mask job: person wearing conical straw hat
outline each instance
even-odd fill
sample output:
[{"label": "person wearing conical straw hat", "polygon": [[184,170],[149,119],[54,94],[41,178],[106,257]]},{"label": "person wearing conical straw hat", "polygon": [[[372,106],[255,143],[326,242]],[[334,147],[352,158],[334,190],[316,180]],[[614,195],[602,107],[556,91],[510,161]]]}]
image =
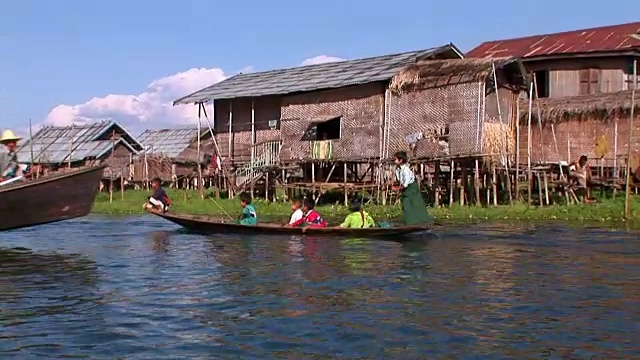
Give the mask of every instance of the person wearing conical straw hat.
[{"label": "person wearing conical straw hat", "polygon": [[6,148],[7,152],[4,156],[4,160],[1,165],[2,165],[0,177],[0,182],[4,181],[23,175],[22,169],[18,163],[17,150],[18,142],[22,139],[17,136],[10,130],[5,130],[0,139],[0,143]]}]

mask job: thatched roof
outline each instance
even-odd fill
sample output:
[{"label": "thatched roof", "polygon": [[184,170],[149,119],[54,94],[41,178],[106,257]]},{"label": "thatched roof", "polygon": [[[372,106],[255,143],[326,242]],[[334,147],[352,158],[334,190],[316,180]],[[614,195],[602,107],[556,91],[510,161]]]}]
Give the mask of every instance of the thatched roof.
[{"label": "thatched roof", "polygon": [[[543,124],[557,123],[572,120],[595,120],[608,121],[620,116],[627,116],[631,108],[631,90],[626,90],[615,92],[576,96],[572,97],[535,99],[532,104],[532,120],[537,122],[538,114],[538,107]],[[528,113],[529,99],[520,99],[520,117],[522,123],[528,121]],[[636,95],[635,108],[640,110],[640,108],[639,93]]]},{"label": "thatched roof", "polygon": [[412,91],[417,91],[429,88],[472,82],[492,81],[494,64],[497,70],[506,70],[510,75],[506,80],[516,86],[521,87],[527,83],[527,76],[523,66],[518,58],[509,58],[476,58],[420,61],[405,68],[391,80],[390,89],[393,93],[399,94]]}]

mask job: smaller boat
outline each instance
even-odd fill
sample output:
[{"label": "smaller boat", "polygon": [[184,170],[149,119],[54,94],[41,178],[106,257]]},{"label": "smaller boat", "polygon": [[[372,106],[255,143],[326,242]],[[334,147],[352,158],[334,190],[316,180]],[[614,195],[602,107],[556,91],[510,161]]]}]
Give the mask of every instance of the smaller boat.
[{"label": "smaller boat", "polygon": [[230,222],[226,222],[222,219],[210,216],[170,213],[164,213],[147,209],[148,212],[191,230],[201,233],[214,234],[218,233],[223,234],[266,235],[307,235],[330,236],[356,236],[381,238],[392,241],[400,241],[399,236],[413,234],[431,230],[431,225],[409,226],[403,226],[391,228],[336,228],[332,227],[320,228],[314,228],[286,227],[281,224],[267,223],[261,223],[257,225],[242,225]]},{"label": "smaller boat", "polygon": [[37,179],[25,181],[15,181],[5,182],[0,188],[0,231],[17,229],[85,216],[90,212],[106,165],[100,165],[62,173],[55,174]]}]

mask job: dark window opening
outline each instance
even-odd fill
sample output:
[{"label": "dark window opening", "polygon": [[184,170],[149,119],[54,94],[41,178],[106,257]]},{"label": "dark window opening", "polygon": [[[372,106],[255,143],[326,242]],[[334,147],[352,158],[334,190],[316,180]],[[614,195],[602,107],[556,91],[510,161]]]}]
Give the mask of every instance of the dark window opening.
[{"label": "dark window opening", "polygon": [[601,73],[600,69],[584,69],[579,71],[580,84],[580,88],[579,95],[584,95],[595,94],[600,93],[600,77]]},{"label": "dark window opening", "polygon": [[536,89],[536,94],[537,98],[549,98],[549,71],[543,70],[534,72],[535,85]]},{"label": "dark window opening", "polygon": [[305,141],[333,140],[340,140],[341,130],[341,117],[336,117],[329,120],[321,122],[317,122],[311,123],[303,135],[302,140]]},{"label": "dark window opening", "polygon": [[626,89],[633,89],[634,86],[638,86],[639,81],[634,82],[634,73],[637,77],[638,73],[638,68],[634,68],[638,65],[634,63],[633,59],[632,59],[629,64],[628,68],[625,71],[625,75]]}]

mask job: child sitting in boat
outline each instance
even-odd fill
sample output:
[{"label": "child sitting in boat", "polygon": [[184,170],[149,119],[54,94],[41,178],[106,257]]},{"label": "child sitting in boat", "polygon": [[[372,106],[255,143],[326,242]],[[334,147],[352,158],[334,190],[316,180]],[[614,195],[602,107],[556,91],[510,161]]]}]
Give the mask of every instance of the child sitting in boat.
[{"label": "child sitting in boat", "polygon": [[353,200],[350,205],[350,210],[353,212],[347,216],[342,224],[339,225],[340,228],[366,228],[375,227],[375,221],[368,213],[364,211],[361,200]]},{"label": "child sitting in boat", "polygon": [[293,199],[291,203],[292,204],[291,208],[293,212],[291,216],[290,220],[288,224],[290,225],[295,223],[300,220],[304,217],[304,214],[301,208],[302,208],[302,201],[299,199]]},{"label": "child sitting in boat", "polygon": [[327,226],[326,222],[316,210],[314,210],[315,202],[311,199],[305,199],[303,202],[303,212],[305,213],[304,217],[298,220],[293,223],[286,225],[293,227],[303,226],[315,228],[323,228]]},{"label": "child sitting in boat", "polygon": [[242,225],[257,225],[258,220],[257,219],[257,214],[255,209],[252,203],[252,199],[250,193],[242,192],[239,196],[243,209],[238,219],[238,223]]},{"label": "child sitting in boat", "polygon": [[171,202],[168,196],[165,191],[162,187],[160,178],[154,178],[152,181],[152,185],[153,191],[152,195],[148,198],[148,202],[143,205],[145,209],[160,211],[164,212],[168,211]]}]

